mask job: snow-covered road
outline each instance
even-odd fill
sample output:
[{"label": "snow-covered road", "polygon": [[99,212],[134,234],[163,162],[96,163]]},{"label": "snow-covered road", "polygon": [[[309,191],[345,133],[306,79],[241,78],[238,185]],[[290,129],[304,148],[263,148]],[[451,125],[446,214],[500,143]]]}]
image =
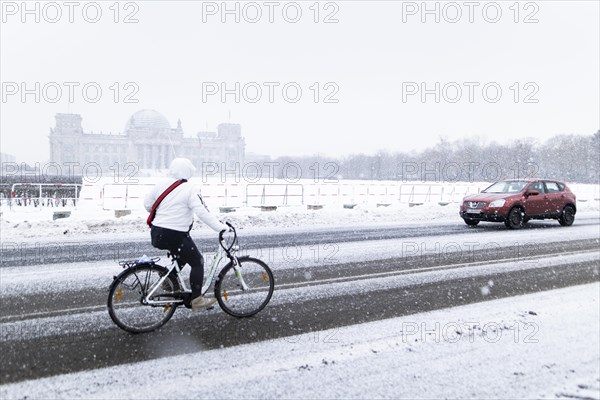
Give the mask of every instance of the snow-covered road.
[{"label": "snow-covered road", "polygon": [[[79,372],[0,386],[1,399],[30,398],[136,398],[368,398],[499,398],[555,398],[597,399],[600,395],[600,344],[598,336],[600,316],[600,284],[593,283],[585,285],[452,308],[264,341],[257,343],[195,352],[177,356],[165,355],[159,359]],[[153,345],[161,346],[158,339]]]},{"label": "snow-covered road", "polygon": [[[503,323],[501,332],[529,328],[525,305],[524,321],[513,316],[511,307],[499,306],[500,313],[486,317],[485,311],[493,304],[513,305],[509,297],[576,285],[597,283],[600,276],[600,223],[597,217],[588,216],[567,229],[552,221],[534,223],[521,231],[510,231],[489,223],[475,229],[459,224],[428,222],[387,225],[378,230],[369,224],[350,229],[314,227],[283,235],[264,228],[245,231],[251,239],[244,252],[266,259],[275,272],[276,290],[270,305],[253,319],[237,320],[217,309],[195,314],[181,308],[164,328],[152,334],[131,336],[117,329],[108,318],[105,305],[108,285],[121,268],[116,263],[104,261],[6,267],[0,268],[0,351],[3,356],[0,398],[41,397],[41,387],[52,387],[49,397],[134,397],[120,377],[130,374],[133,379],[146,379],[143,373],[125,371],[151,365],[162,371],[171,362],[193,363],[187,360],[207,360],[206,379],[191,372],[172,381],[181,386],[171,391],[153,387],[161,397],[185,397],[179,389],[187,384],[195,397],[289,397],[300,397],[299,389],[312,379],[315,392],[307,392],[309,397],[366,397],[366,391],[376,397],[478,397],[497,394],[498,385],[511,378],[523,383],[510,397],[534,397],[572,394],[598,383],[589,378],[595,347],[582,361],[580,381],[551,381],[537,366],[522,358],[511,377],[501,353],[519,354],[519,347],[502,340],[476,347],[441,339],[436,348],[416,336],[418,346],[426,346],[413,354],[416,344],[405,342],[396,347],[373,331],[403,324],[410,331],[421,327],[421,321],[461,322],[460,310],[474,310],[479,322]],[[472,365],[473,361],[456,364],[464,352],[474,358],[482,351],[483,355],[474,365],[498,364],[505,380],[489,383],[489,390],[468,382],[452,386],[453,392],[442,392],[444,371]],[[321,346],[284,347],[313,337],[324,338],[344,331],[344,344],[323,342]],[[243,371],[243,384],[218,395],[219,387],[230,386],[237,370]],[[549,372],[564,371],[553,367],[565,361],[544,350]],[[578,322],[586,327],[586,336],[575,339],[585,342],[594,326],[587,311]],[[547,292],[534,295],[544,297],[542,304],[550,308]],[[255,351],[265,356],[256,356],[256,366],[249,363]],[[555,390],[547,385],[564,382],[564,387]],[[376,375],[387,383],[376,388]],[[468,333],[474,337],[484,337],[481,330]],[[391,341],[398,341],[399,330],[395,328]],[[374,372],[359,373],[371,364]],[[112,382],[115,392],[101,386]],[[436,378],[427,376],[428,363]],[[80,379],[84,385],[71,384],[71,379]],[[465,376],[478,379],[476,370]],[[190,378],[194,385],[177,380]],[[573,349],[577,352],[583,344],[578,342]],[[263,389],[253,388],[265,380]],[[317,388],[322,385],[328,386],[322,393]],[[439,364],[435,358],[442,347]],[[109,381],[113,368],[115,382]],[[432,385],[423,389],[430,377]],[[410,366],[415,365],[415,373],[411,375]],[[237,391],[249,387],[247,394]],[[279,359],[272,354],[281,351]]]}]

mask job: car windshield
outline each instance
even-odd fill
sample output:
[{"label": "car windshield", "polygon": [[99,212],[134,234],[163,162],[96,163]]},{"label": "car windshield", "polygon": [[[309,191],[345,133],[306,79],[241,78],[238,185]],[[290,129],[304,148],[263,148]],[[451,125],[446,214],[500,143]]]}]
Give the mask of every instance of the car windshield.
[{"label": "car windshield", "polygon": [[482,191],[482,193],[517,193],[523,190],[523,188],[529,183],[526,181],[501,181],[494,184]]}]

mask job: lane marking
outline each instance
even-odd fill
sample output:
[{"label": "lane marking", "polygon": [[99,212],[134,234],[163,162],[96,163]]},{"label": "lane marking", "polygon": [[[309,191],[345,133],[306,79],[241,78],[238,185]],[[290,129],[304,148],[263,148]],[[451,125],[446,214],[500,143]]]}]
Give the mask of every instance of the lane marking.
[{"label": "lane marking", "polygon": [[[505,258],[492,261],[481,261],[465,263],[441,265],[441,266],[408,269],[399,271],[392,271],[324,279],[299,283],[294,283],[276,284],[275,289],[276,292],[307,287],[317,288],[329,284],[342,283],[380,278],[383,277],[392,277],[406,275],[457,269],[489,265],[490,267],[499,264],[514,261],[514,258]],[[15,323],[22,320],[33,319],[41,317],[67,316],[79,312],[96,312],[108,309],[106,305],[98,305],[41,312],[24,314],[1,316],[0,322],[5,323]],[[595,248],[591,250],[582,250],[563,253],[558,254],[561,256],[570,256],[584,254],[598,256],[598,252]],[[538,256],[521,257],[518,261],[531,260],[541,260],[549,258],[548,255],[536,255]],[[557,267],[565,264],[557,264],[552,267]],[[592,259],[584,261],[594,261]]]},{"label": "lane marking", "polygon": [[[369,274],[357,275],[345,277],[331,278],[299,283],[289,283],[276,285],[276,289],[281,288],[297,288],[309,286],[318,286],[330,283],[368,279],[389,276],[406,275],[404,274],[414,273],[457,269],[471,266],[471,267],[500,264],[506,262],[515,261],[514,257],[490,261],[480,261],[467,263],[451,264],[431,267],[415,268],[398,271],[392,271]],[[578,250],[580,251],[565,252],[551,255],[567,256],[590,253],[591,254],[598,255],[598,250]],[[549,258],[548,255],[535,255],[537,256],[520,257],[517,262],[523,262],[526,260],[536,260]]]}]

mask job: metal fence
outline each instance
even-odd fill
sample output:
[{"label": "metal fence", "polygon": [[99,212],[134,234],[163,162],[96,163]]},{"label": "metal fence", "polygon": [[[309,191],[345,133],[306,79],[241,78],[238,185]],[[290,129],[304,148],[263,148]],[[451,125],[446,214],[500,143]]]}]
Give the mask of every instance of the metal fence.
[{"label": "metal fence", "polygon": [[58,207],[62,208],[69,207],[76,207],[77,205],[82,185],[80,184],[62,184],[28,183],[14,183],[11,187],[9,195],[0,194],[0,205],[7,206],[10,208],[17,207]]}]

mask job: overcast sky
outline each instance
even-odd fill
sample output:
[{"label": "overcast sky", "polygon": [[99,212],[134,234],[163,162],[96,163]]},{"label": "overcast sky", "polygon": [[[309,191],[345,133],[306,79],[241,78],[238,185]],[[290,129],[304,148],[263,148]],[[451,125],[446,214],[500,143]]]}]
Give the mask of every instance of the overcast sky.
[{"label": "overcast sky", "polygon": [[[38,2],[40,22],[35,21],[36,14],[23,14],[20,2],[2,2],[2,23],[0,35],[2,96],[0,132],[2,152],[16,155],[18,161],[46,161],[49,157],[48,135],[56,113],[81,113],[84,131],[121,133],[129,116],[139,109],[154,109],[164,114],[174,128],[179,117],[187,136],[230,120],[241,124],[249,152],[274,155],[322,154],[340,156],[358,152],[405,151],[434,145],[441,135],[451,140],[475,136],[505,142],[526,136],[542,139],[559,134],[590,134],[599,129],[600,13],[598,1],[555,1],[515,2],[427,3],[433,14],[422,14],[422,2],[363,1],[307,2],[237,3],[240,21],[235,21],[236,14],[222,14],[222,2],[168,1],[139,1],[119,4],[119,14],[111,2],[78,2],[69,23],[69,8],[58,1],[62,15],[59,20],[56,7]],[[21,97],[21,83],[34,91],[36,82],[40,83],[40,102],[31,94]],[[223,82],[232,92],[222,101],[220,93],[210,94]],[[77,82],[70,105],[69,87],[62,82]],[[240,102],[235,103],[235,82],[240,84]],[[94,104],[95,87],[100,87],[103,93]],[[102,12],[98,22],[91,23],[96,17],[96,4]],[[58,96],[52,83],[57,82],[63,93]],[[88,99],[83,96],[82,87],[88,83]],[[126,94],[138,103],[125,103]],[[439,104],[436,100],[436,81],[439,85]],[[421,89],[430,90],[423,100]],[[263,91],[258,99],[256,86]],[[117,86],[120,98],[114,101]],[[435,7],[440,11],[436,22]]]}]

